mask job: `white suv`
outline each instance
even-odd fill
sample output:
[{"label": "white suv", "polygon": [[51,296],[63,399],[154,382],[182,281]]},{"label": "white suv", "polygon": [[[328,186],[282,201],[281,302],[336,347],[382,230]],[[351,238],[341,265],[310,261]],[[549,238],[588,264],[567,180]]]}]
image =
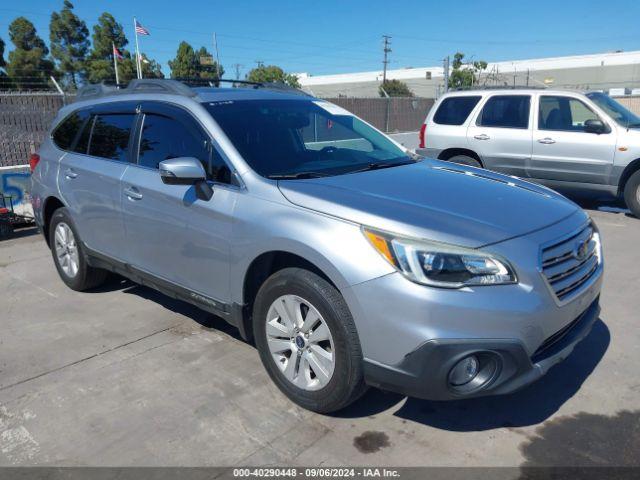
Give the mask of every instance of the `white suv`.
[{"label": "white suv", "polygon": [[439,99],[429,113],[421,129],[419,154],[452,162],[484,168],[532,180],[562,191],[587,192],[601,196],[623,197],[627,205],[635,215],[640,217],[640,118],[608,96],[600,92],[584,93],[560,90],[536,89],[493,89],[450,92]]}]

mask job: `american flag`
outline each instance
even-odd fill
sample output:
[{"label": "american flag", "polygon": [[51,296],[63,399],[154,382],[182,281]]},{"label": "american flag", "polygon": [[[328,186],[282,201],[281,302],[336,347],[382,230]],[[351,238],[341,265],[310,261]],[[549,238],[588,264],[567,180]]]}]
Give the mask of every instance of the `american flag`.
[{"label": "american flag", "polygon": [[136,20],[135,21],[135,32],[140,35],[150,35],[149,31],[144,27]]}]

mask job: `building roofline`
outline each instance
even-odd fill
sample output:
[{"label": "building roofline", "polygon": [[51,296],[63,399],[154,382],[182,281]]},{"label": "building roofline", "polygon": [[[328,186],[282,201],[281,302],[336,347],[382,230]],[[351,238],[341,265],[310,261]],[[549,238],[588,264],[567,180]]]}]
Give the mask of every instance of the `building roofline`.
[{"label": "building roofline", "polygon": [[[496,62],[488,63],[485,73],[496,69],[501,73],[508,73],[543,70],[547,70],[618,65],[627,65],[640,64],[640,51],[631,51],[627,52],[611,52],[569,56],[563,56]],[[382,70],[351,73],[313,76],[306,74],[302,74],[298,77],[300,84],[304,87],[311,87],[315,85],[324,85],[382,81]],[[443,77],[444,71],[442,66],[410,68],[387,70],[387,78],[400,80],[425,79],[427,72],[431,72],[432,78]]]}]

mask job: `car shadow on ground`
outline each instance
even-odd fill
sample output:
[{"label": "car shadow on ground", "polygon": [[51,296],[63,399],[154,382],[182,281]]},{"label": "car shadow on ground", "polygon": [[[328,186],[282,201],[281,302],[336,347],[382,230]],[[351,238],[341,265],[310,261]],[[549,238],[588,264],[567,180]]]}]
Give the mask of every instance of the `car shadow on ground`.
[{"label": "car shadow on ground", "polygon": [[[583,383],[595,369],[607,350],[610,342],[610,331],[600,318],[594,325],[589,335],[577,345],[569,357],[551,369],[543,378],[522,390],[509,395],[482,397],[474,399],[440,402],[417,399],[372,388],[358,401],[332,416],[342,418],[359,418],[376,415],[402,404],[393,414],[402,419],[449,431],[480,431],[498,428],[520,427],[539,424],[551,416],[578,391]],[[113,275],[106,284],[91,291],[97,293],[119,290],[127,294],[132,294],[159,304],[169,310],[189,318],[207,330],[216,330],[244,343],[236,328],[228,324],[224,319],[204,311],[186,302],[172,298],[148,287],[142,286],[117,275]]]},{"label": "car shadow on ground", "polygon": [[[552,415],[579,390],[584,381],[588,378],[605,354],[610,342],[609,330],[601,319],[595,323],[590,334],[576,346],[572,354],[566,359],[551,369],[543,378],[522,390],[512,394],[456,401],[440,402],[408,398],[394,413],[396,417],[441,429],[453,431],[480,431],[498,428],[520,427],[539,424],[543,422]],[[372,388],[362,399],[335,415],[344,418],[371,416],[389,409],[401,403],[407,397],[397,394],[387,393]]]},{"label": "car shadow on ground", "polygon": [[137,284],[117,274],[111,274],[110,278],[105,284],[100,287],[90,290],[89,293],[101,293],[119,290],[123,293],[135,295],[158,304],[171,311],[184,316],[192,320],[198,324],[204,329],[209,330],[215,330],[225,334],[237,340],[244,342],[239,333],[238,329],[231,325],[222,318],[181,300],[173,298],[149,287]]}]

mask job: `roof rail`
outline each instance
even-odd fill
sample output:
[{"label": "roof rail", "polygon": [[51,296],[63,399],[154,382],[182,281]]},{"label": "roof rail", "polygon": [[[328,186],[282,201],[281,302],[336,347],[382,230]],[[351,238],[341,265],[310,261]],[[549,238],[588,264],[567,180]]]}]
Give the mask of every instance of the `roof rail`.
[{"label": "roof rail", "polygon": [[82,101],[87,99],[96,98],[121,94],[142,93],[165,93],[192,97],[198,94],[184,83],[171,79],[133,79],[125,86],[121,84],[108,84],[104,82],[97,84],[89,84],[79,89],[75,97],[75,101]]},{"label": "roof rail", "polygon": [[306,92],[281,82],[253,82],[244,80],[220,79],[186,78],[182,79],[132,79],[125,88],[123,85],[108,84],[104,82],[97,84],[89,84],[78,90],[75,101],[79,101],[107,96],[137,93],[162,93],[194,97],[199,93],[188,85],[216,87],[220,83],[229,83],[243,85],[256,89],[260,88],[291,93],[298,95],[311,96]]},{"label": "roof rail", "polygon": [[517,90],[521,89],[538,90],[544,90],[550,88],[546,86],[542,86],[510,85],[473,85],[475,86],[450,88],[449,91],[463,91],[486,90]]},{"label": "roof rail", "polygon": [[277,91],[281,91],[299,95],[312,96],[304,91],[295,87],[293,87],[283,82],[260,82],[232,79],[214,79],[192,78],[179,78],[178,80],[188,85],[195,87],[218,87],[220,83],[228,83],[237,86],[245,86],[248,88],[261,89],[265,89]]},{"label": "roof rail", "polygon": [[78,90],[75,97],[75,101],[80,101],[91,98],[96,98],[112,94],[118,92],[118,86],[106,84],[105,81],[97,84],[90,84],[86,85]]},{"label": "roof rail", "polygon": [[191,88],[178,80],[170,79],[134,79],[129,82],[126,88],[122,90],[122,93],[165,93],[174,94],[192,97],[198,95]]}]

